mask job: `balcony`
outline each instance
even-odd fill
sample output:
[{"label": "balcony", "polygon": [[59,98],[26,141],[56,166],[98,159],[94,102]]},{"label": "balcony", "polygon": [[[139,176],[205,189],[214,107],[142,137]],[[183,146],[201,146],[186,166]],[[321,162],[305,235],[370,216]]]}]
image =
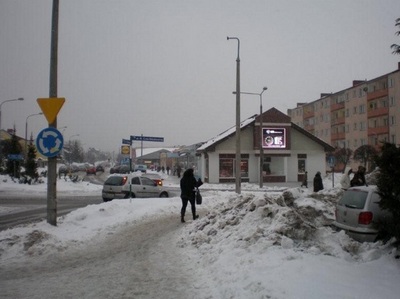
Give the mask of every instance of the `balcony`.
[{"label": "balcony", "polygon": [[389,132],[389,126],[379,126],[381,127],[372,128],[368,128],[368,136],[375,135],[377,136],[383,134],[388,134]]},{"label": "balcony", "polygon": [[344,124],[345,122],[345,117],[339,117],[335,119],[332,119],[331,122],[332,127],[333,125],[337,125]]},{"label": "balcony", "polygon": [[333,141],[340,140],[344,140],[345,138],[345,134],[346,136],[345,132],[340,132],[342,133],[332,133],[331,136],[331,140]]},{"label": "balcony", "polygon": [[377,90],[372,92],[368,92],[367,96],[367,100],[369,101],[375,99],[383,97],[388,96],[388,89],[380,89],[382,90]]},{"label": "balcony", "polygon": [[331,104],[331,111],[334,111],[342,109],[345,107],[345,102],[343,102],[339,103]]},{"label": "balcony", "polygon": [[372,109],[368,109],[367,117],[369,118],[382,116],[390,114],[389,113],[389,108],[387,107],[381,107],[383,108]]}]

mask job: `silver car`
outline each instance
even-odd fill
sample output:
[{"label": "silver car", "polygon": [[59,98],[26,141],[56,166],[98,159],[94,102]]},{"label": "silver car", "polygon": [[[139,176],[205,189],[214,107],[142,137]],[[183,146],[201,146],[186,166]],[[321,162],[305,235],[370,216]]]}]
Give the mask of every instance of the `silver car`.
[{"label": "silver car", "polygon": [[161,197],[168,197],[169,195],[167,191],[152,180],[146,177],[139,176],[134,174],[127,174],[125,175],[115,174],[108,177],[103,186],[102,197],[105,202],[109,201],[113,199],[118,199],[134,197],[148,198]]},{"label": "silver car", "polygon": [[392,219],[390,211],[382,210],[379,205],[380,199],[376,186],[360,186],[358,187],[352,187],[345,191],[342,197],[337,204],[335,214],[336,220],[333,224],[338,228],[346,231],[347,234],[354,239],[360,242],[375,242],[379,234],[378,223],[388,221]]}]

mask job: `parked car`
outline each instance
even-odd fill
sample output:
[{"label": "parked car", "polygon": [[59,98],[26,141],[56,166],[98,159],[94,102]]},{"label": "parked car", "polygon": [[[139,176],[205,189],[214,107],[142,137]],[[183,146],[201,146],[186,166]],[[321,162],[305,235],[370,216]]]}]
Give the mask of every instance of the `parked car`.
[{"label": "parked car", "polygon": [[102,197],[105,202],[109,201],[113,199],[119,199],[133,197],[149,198],[158,197],[169,197],[168,191],[163,188],[159,186],[152,180],[146,177],[133,174],[122,175],[118,174],[115,174],[108,177],[103,186]]},{"label": "parked car", "polygon": [[129,173],[130,171],[130,166],[128,165],[123,164],[121,165],[117,165],[111,168],[110,169],[110,174],[119,173],[126,174],[124,173]]},{"label": "parked car", "polygon": [[379,205],[381,199],[377,191],[376,186],[359,186],[347,189],[337,204],[335,214],[336,220],[333,224],[339,229],[345,230],[348,235],[359,242],[372,242],[376,241],[379,234],[382,233],[379,229],[378,224],[385,222],[391,221],[392,217],[390,212],[386,210],[382,210]]},{"label": "parked car", "polygon": [[154,181],[159,186],[163,186],[163,180],[161,176],[157,173],[147,173],[142,175],[144,177],[146,177]]},{"label": "parked car", "polygon": [[86,168],[86,174],[88,175],[92,174],[96,175],[96,167],[94,166],[90,166]]},{"label": "parked car", "polygon": [[96,166],[96,172],[104,172],[104,167],[103,166],[99,164],[99,165]]},{"label": "parked car", "polygon": [[143,164],[138,164],[134,166],[134,171],[137,172],[135,171],[140,171],[146,173],[147,171],[147,166]]}]

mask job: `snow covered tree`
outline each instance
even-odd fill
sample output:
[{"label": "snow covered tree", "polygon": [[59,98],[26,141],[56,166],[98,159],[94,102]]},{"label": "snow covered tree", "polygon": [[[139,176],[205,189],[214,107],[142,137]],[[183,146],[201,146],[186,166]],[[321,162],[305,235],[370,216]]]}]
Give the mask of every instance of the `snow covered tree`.
[{"label": "snow covered tree", "polygon": [[[393,51],[392,53],[395,54],[400,54],[400,45],[396,44],[392,44],[391,47]],[[398,18],[397,20],[396,18],[396,22],[395,26],[399,26],[400,29],[400,18]],[[400,30],[396,32],[396,35],[400,36]]]},{"label": "snow covered tree", "polygon": [[371,167],[369,168],[367,167],[367,163],[374,163],[374,159],[375,159],[377,155],[377,151],[376,150],[373,146],[369,145],[364,145],[362,146],[361,146],[355,150],[353,156],[354,160],[360,161],[364,166],[366,169],[370,169]]},{"label": "snow covered tree", "polygon": [[342,173],[344,173],[347,165],[353,152],[351,149],[347,148],[337,148],[333,154],[337,162],[337,164],[343,164],[343,168]]},{"label": "snow covered tree", "polygon": [[[21,155],[23,151],[21,145],[19,144],[17,136],[15,134],[15,129],[14,132],[10,140],[6,140],[3,144],[3,152],[5,157],[7,157],[10,155]],[[6,173],[19,179],[20,175],[21,160],[8,159],[7,162],[6,169]]]},{"label": "snow covered tree", "polygon": [[38,178],[37,166],[36,159],[36,149],[31,140],[30,145],[29,143],[28,149],[26,166],[26,175],[34,179]]},{"label": "snow covered tree", "polygon": [[390,211],[396,221],[385,226],[385,230],[388,231],[390,235],[396,237],[397,241],[400,241],[400,222],[397,220],[400,219],[400,186],[399,182],[400,174],[400,149],[395,144],[385,143],[382,148],[382,151],[380,156],[376,158],[376,163],[379,168],[379,173],[377,177],[377,182],[378,192],[382,198],[380,204],[381,207]]}]

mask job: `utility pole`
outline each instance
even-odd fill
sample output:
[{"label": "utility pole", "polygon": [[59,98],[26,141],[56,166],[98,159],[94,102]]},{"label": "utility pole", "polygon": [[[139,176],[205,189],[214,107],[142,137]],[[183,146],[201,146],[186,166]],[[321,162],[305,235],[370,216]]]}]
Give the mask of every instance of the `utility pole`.
[{"label": "utility pole", "polygon": [[[59,9],[59,0],[53,0],[52,14],[51,35],[51,47],[50,70],[50,79],[49,98],[57,98],[57,86],[58,54],[58,31]],[[57,156],[48,158],[48,175],[47,198],[47,222],[52,225],[57,226],[57,200],[56,196],[57,190],[57,177],[56,173],[57,161]],[[57,129],[57,117],[52,123],[49,123],[49,127],[52,128]]]}]

